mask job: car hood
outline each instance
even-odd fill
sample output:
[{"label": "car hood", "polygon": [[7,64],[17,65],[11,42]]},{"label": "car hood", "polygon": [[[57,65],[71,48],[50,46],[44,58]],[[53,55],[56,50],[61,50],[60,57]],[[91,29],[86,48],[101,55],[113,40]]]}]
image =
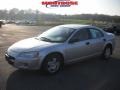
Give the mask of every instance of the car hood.
[{"label": "car hood", "polygon": [[54,43],[42,41],[38,40],[34,38],[27,38],[29,39],[25,39],[18,42],[14,44],[8,48],[8,52],[11,51],[20,52],[24,52],[35,51],[39,51],[40,49],[44,49],[44,48],[52,46],[57,44],[59,43]]}]

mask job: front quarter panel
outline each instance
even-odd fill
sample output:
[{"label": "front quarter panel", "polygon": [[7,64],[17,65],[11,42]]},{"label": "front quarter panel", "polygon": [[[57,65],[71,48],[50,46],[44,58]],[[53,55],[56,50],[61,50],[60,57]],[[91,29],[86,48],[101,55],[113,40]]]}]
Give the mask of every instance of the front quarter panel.
[{"label": "front quarter panel", "polygon": [[60,44],[53,46],[45,48],[39,51],[40,55],[39,53],[40,63],[40,67],[46,57],[48,55],[54,53],[59,53],[63,55],[64,58],[65,54],[64,51],[65,47],[65,43],[61,43],[63,44]]}]

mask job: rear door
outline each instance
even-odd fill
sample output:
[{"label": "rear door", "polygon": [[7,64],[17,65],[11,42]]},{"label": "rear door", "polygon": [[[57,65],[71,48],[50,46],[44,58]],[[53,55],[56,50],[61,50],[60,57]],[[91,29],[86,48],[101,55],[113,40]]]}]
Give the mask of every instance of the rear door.
[{"label": "rear door", "polygon": [[104,35],[102,31],[98,29],[94,28],[89,28],[89,29],[91,36],[91,49],[92,49],[91,53],[94,54],[98,54],[102,52],[103,50],[104,45],[106,41],[106,38],[105,40]]}]

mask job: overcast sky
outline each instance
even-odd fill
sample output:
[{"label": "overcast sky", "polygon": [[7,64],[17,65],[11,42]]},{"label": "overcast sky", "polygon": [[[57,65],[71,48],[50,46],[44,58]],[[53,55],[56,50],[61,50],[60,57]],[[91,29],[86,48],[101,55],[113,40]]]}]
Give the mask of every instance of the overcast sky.
[{"label": "overcast sky", "polygon": [[[84,13],[99,14],[117,15],[119,15],[120,17],[120,0],[72,0],[74,1],[78,1],[79,3],[79,5],[77,6],[73,6],[69,8],[68,7],[66,8],[46,8],[45,6],[41,5],[41,1],[46,1],[44,0],[1,0],[0,5],[0,9],[9,9],[13,8],[24,9],[31,9],[35,10],[37,9],[41,11],[41,12],[48,13],[64,14],[79,14]],[[49,1],[53,1],[51,0],[46,0]]]}]

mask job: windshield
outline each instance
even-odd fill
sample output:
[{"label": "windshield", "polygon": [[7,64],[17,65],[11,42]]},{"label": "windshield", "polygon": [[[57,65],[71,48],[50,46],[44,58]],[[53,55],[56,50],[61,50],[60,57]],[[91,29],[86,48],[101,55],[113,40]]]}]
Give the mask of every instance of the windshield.
[{"label": "windshield", "polygon": [[64,27],[59,26],[52,28],[43,33],[36,38],[43,41],[52,42],[65,42],[73,32],[74,30],[75,29]]}]

